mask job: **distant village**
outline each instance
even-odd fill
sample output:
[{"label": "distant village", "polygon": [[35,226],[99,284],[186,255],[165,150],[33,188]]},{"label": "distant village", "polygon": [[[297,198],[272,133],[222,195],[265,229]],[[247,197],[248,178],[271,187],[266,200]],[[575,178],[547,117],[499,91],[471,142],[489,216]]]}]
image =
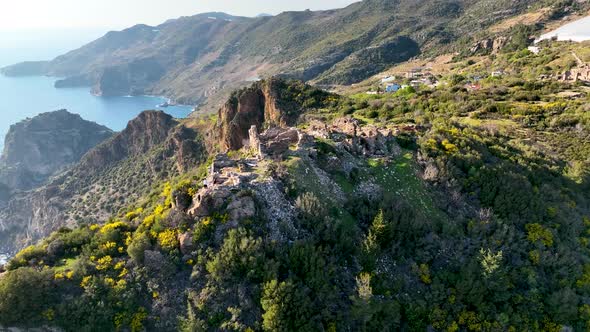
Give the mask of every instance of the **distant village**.
[{"label": "distant village", "polygon": [[[394,75],[384,75],[380,77],[380,82],[377,89],[373,88],[365,93],[372,95],[395,93],[406,88],[411,87],[416,90],[423,88],[434,88],[440,85],[439,77],[432,73],[430,67],[416,67],[406,72],[398,73]],[[575,58],[577,65],[573,68],[562,72],[551,74],[542,74],[537,78],[540,80],[555,80],[563,82],[582,82],[590,84],[590,64],[585,62],[576,54],[572,52],[572,56]],[[507,73],[503,70],[496,70],[489,73],[483,73],[479,75],[471,75],[468,79],[464,86],[468,91],[476,91],[481,89],[480,81],[485,78],[490,77],[502,77]],[[538,46],[531,46],[527,49],[534,54],[539,54],[542,48]]]},{"label": "distant village", "polygon": [[375,94],[394,93],[406,88],[411,87],[415,89],[418,89],[423,86],[433,88],[441,84],[434,74],[430,70],[432,69],[425,67],[417,67],[407,72],[397,75],[386,75],[381,77],[380,85],[376,91],[368,91],[367,94]]}]

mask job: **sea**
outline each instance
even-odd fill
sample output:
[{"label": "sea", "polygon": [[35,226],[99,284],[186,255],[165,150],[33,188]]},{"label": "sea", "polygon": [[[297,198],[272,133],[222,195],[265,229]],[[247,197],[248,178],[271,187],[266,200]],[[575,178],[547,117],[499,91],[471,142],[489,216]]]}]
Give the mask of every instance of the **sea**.
[{"label": "sea", "polygon": [[[168,99],[155,96],[137,96],[103,97],[91,95],[89,87],[75,88],[54,88],[54,83],[57,78],[39,76],[21,77],[7,77],[0,74],[0,151],[2,151],[5,136],[11,125],[27,118],[33,117],[41,113],[62,109],[66,109],[72,113],[77,113],[84,119],[96,122],[116,131],[124,129],[127,123],[142,111],[159,109],[177,118],[183,118],[193,111],[193,107],[188,105],[161,107],[157,106],[165,103]],[[30,59],[30,53],[20,55],[15,53],[3,52],[0,48],[0,67]],[[48,55],[44,59],[51,59],[53,54]]]},{"label": "sea", "polygon": [[550,39],[555,37],[561,41],[571,41],[580,42],[590,40],[590,16],[588,16],[583,18],[564,25],[557,29],[541,36],[536,42],[543,40]]}]

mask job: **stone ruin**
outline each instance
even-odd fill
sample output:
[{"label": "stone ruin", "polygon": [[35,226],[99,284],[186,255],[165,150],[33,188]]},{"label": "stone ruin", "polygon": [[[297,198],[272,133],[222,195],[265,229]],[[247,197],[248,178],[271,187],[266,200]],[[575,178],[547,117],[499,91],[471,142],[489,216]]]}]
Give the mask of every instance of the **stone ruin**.
[{"label": "stone ruin", "polygon": [[258,132],[258,128],[254,125],[249,129],[249,146],[256,154],[259,159],[263,159],[269,156],[275,157],[282,155],[286,152],[293,146],[299,147],[301,145],[310,141],[306,134],[295,128],[289,128],[273,127],[261,133]]},{"label": "stone ruin", "polygon": [[208,175],[203,184],[203,188],[200,189],[193,198],[192,206],[188,210],[188,214],[192,217],[205,217],[220,209],[228,203],[230,204],[226,206],[231,220],[237,220],[254,216],[255,212],[255,206],[253,198],[249,196],[238,197],[234,194],[245,187],[245,184],[249,183],[258,176],[249,170],[257,164],[257,160],[250,160],[236,161],[231,159],[225,154],[218,154],[210,166]]},{"label": "stone ruin", "polygon": [[323,139],[331,139],[340,144],[351,153],[364,156],[375,156],[398,155],[401,150],[395,141],[394,134],[396,130],[369,125],[362,126],[358,120],[351,117],[337,118],[331,125],[313,119],[305,129],[273,127],[259,134],[257,126],[251,126],[249,133],[249,148],[255,152],[258,159],[281,156],[292,147],[299,149],[313,146],[316,138]]},{"label": "stone ruin", "polygon": [[329,138],[340,144],[349,152],[353,154],[367,156],[375,156],[398,155],[401,151],[395,140],[394,134],[394,130],[383,128],[379,128],[373,125],[361,126],[359,120],[349,117],[337,118],[330,126],[319,121],[311,121],[307,132],[314,137]]}]

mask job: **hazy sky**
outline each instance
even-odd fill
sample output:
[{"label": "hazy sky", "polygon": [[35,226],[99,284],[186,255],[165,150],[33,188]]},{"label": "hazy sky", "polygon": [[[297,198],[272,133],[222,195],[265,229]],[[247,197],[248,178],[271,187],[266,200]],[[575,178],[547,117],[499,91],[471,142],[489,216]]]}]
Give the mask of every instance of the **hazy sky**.
[{"label": "hazy sky", "polygon": [[139,23],[154,25],[161,23],[167,19],[191,15],[204,12],[221,11],[236,15],[249,16],[254,16],[260,13],[278,14],[283,11],[313,9],[311,10],[340,8],[356,1],[354,0],[0,0],[0,31],[29,29],[52,28],[94,28],[121,29]]}]

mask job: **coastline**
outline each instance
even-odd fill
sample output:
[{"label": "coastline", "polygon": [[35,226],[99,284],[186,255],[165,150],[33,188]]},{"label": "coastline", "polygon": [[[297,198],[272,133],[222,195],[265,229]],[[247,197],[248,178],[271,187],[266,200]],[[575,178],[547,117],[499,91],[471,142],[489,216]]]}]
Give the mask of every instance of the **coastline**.
[{"label": "coastline", "polygon": [[[147,110],[161,110],[179,119],[188,118],[194,111],[194,106],[178,104],[167,107],[158,107],[163,103],[170,99],[164,96],[137,95],[126,98],[122,96],[104,97],[95,97],[91,95],[87,87],[75,88],[57,88],[53,86],[54,77],[40,75],[21,77],[16,77],[4,75],[0,75],[0,97],[3,101],[3,120],[0,124],[0,149],[3,148],[4,135],[8,132],[10,125],[21,121],[28,117],[32,117],[40,113],[54,111],[60,109],[67,109],[71,112],[79,114],[85,119],[99,123],[117,131],[124,129],[129,121],[142,111]],[[23,100],[29,100],[26,107],[23,107]],[[33,94],[36,98],[28,99]]]}]

